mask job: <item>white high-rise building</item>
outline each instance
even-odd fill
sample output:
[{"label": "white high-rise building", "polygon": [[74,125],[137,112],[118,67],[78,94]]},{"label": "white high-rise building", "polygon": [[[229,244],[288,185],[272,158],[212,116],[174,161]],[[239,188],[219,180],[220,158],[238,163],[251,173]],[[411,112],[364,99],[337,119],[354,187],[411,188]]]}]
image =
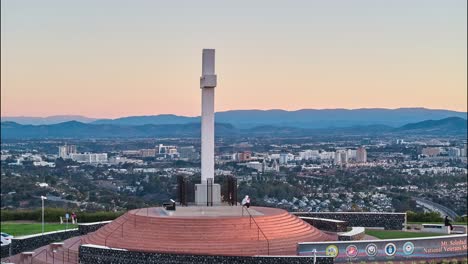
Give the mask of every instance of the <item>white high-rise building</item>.
[{"label": "white high-rise building", "polygon": [[319,158],[322,160],[330,160],[334,159],[335,153],[336,152],[331,152],[323,151],[319,154]]},{"label": "white high-rise building", "polygon": [[320,155],[318,150],[305,150],[298,153],[301,160],[305,160],[318,159],[320,158]]},{"label": "white high-rise building", "polygon": [[72,154],[77,153],[76,149],[76,145],[66,145],[62,146],[58,146],[59,150],[58,154],[60,158],[65,159],[69,158],[70,154]]},{"label": "white high-rise building", "polygon": [[334,163],[335,165],[339,165],[346,164],[348,163],[348,159],[347,152],[346,150],[336,150],[335,154]]},{"label": "white high-rise building", "polygon": [[288,162],[288,153],[281,153],[279,159],[279,164],[287,164]]},{"label": "white high-rise building", "polygon": [[84,163],[99,164],[103,163],[107,163],[108,160],[107,153],[73,153],[68,156],[72,159],[77,162]]},{"label": "white high-rise building", "polygon": [[352,160],[356,159],[357,155],[357,150],[352,149],[348,149],[347,151],[347,155],[348,159],[354,159]]}]

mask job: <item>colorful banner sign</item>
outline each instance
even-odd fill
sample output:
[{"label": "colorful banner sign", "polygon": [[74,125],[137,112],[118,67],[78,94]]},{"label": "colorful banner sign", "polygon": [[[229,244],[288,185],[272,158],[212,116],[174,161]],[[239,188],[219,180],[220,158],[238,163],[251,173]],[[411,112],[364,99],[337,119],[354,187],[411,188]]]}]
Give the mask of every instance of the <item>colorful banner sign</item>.
[{"label": "colorful banner sign", "polygon": [[444,259],[448,261],[455,259],[467,259],[467,234],[462,235],[455,235],[405,239],[379,240],[338,241],[332,242],[306,242],[298,244],[298,255],[303,256],[330,256],[335,258],[335,263],[386,262],[384,263],[395,262],[406,262],[410,263],[414,261],[425,260]]}]

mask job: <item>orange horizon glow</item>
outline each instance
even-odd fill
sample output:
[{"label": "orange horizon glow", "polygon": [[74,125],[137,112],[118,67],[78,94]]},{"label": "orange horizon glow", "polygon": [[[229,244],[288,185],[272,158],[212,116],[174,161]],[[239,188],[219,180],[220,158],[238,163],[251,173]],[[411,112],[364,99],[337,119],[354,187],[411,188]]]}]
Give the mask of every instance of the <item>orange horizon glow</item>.
[{"label": "orange horizon glow", "polygon": [[386,2],[363,0],[352,4],[345,0],[295,2],[291,4],[276,0],[242,1],[228,3],[206,0],[184,2],[187,8],[181,8],[177,3],[153,1],[113,1],[112,7],[101,1],[84,0],[76,3],[55,0],[37,1],[2,1],[1,90],[1,116],[25,116],[42,117],[58,115],[80,115],[95,118],[115,118],[127,116],[169,114],[195,116],[200,115],[201,93],[198,82],[201,71],[201,52],[203,48],[216,48],[216,71],[218,78],[215,100],[215,111],[250,109],[271,109],[296,110],[301,109],[416,108],[442,109],[467,112],[467,49],[466,1],[397,0]]}]

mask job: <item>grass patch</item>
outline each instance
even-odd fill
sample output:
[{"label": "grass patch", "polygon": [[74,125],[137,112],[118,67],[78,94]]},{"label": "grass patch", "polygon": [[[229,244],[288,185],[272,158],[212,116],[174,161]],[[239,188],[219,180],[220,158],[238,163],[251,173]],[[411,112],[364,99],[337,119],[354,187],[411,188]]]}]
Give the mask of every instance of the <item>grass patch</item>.
[{"label": "grass patch", "polygon": [[[1,222],[1,232],[4,232],[14,236],[20,236],[36,234],[42,233],[42,223],[23,223],[5,222]],[[44,232],[49,232],[53,231],[66,230],[66,224],[57,224],[45,223],[44,228]],[[68,229],[77,228],[77,225],[68,224]]]},{"label": "grass patch", "polygon": [[440,236],[445,234],[431,233],[413,232],[409,232],[394,230],[374,230],[366,229],[365,233],[368,235],[373,236],[380,239],[391,239],[408,238],[423,237]]}]

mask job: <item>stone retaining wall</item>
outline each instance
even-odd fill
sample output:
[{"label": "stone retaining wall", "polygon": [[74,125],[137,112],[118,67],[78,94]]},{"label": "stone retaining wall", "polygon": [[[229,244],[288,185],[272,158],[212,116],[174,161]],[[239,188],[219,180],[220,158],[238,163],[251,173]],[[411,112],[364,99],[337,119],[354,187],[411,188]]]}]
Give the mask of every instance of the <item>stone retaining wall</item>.
[{"label": "stone retaining wall", "polygon": [[346,221],[334,220],[326,219],[322,218],[304,217],[299,217],[304,221],[315,227],[320,230],[334,232],[346,232],[347,230],[348,224]]},{"label": "stone retaining wall", "polygon": [[8,245],[2,245],[1,247],[1,251],[0,258],[4,258],[9,256],[9,254],[10,246]]},{"label": "stone retaining wall", "polygon": [[[258,263],[281,264],[298,264],[313,263],[313,257],[285,256],[264,256],[256,257],[234,256],[220,256],[198,255],[166,254],[129,251],[118,249],[111,249],[104,247],[89,245],[82,245],[79,250],[80,260],[80,264],[125,264],[154,263],[184,264],[207,263],[254,264]],[[333,258],[327,257],[316,257],[316,264],[333,264]]]},{"label": "stone retaining wall", "polygon": [[387,230],[403,230],[406,220],[406,213],[392,213],[380,212],[376,213],[372,212],[293,212],[294,215],[302,217],[325,218],[339,220],[348,222],[348,226],[373,227],[381,227]]},{"label": "stone retaining wall", "polygon": [[40,234],[28,236],[18,237],[13,238],[11,244],[10,243],[11,249],[11,254],[14,255],[26,251],[30,251],[35,249],[49,244],[53,242],[57,242],[65,240],[72,237],[80,235],[78,229],[69,229],[71,230],[51,232],[44,233],[44,235]]},{"label": "stone retaining wall", "polygon": [[10,245],[1,247],[1,258],[9,257],[10,253],[10,246],[12,256],[21,252],[33,250],[40,247],[47,245],[53,242],[63,241],[72,237],[77,236],[84,235],[88,233],[93,232],[111,221],[102,221],[104,222],[85,223],[79,224],[77,229],[72,229],[64,231],[60,231],[50,232],[44,233],[44,235],[40,234],[18,237],[13,238]]},{"label": "stone retaining wall", "polygon": [[91,232],[93,232],[97,230],[107,224],[113,221],[102,221],[102,222],[84,223],[82,223],[78,224],[78,228],[80,235],[85,235]]}]

